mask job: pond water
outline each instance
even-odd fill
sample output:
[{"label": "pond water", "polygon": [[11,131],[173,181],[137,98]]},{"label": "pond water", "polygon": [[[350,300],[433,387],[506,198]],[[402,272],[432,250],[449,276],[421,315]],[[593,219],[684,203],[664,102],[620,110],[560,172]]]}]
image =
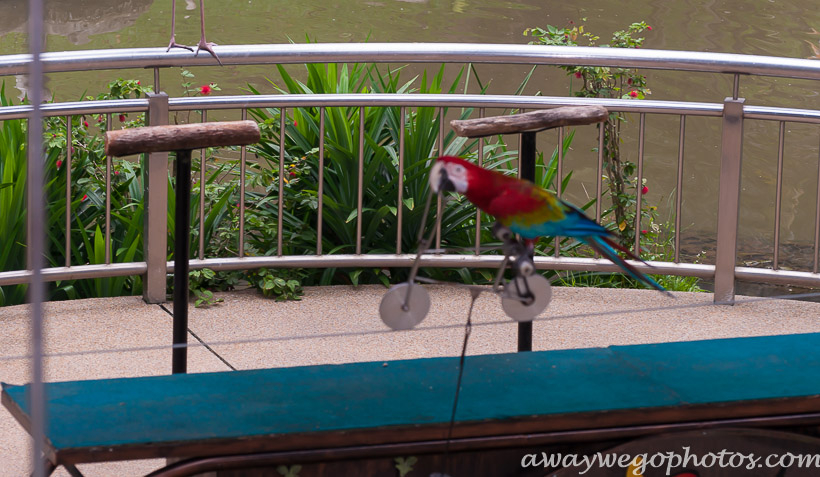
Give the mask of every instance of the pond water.
[{"label": "pond water", "polygon": [[[526,43],[524,28],[584,21],[587,29],[605,38],[633,22],[646,20],[654,29],[646,34],[645,48],[740,53],[805,58],[820,57],[820,11],[815,0],[639,0],[628,2],[609,0],[578,0],[571,2],[535,0],[311,0],[289,1],[255,0],[209,0],[205,2],[207,39],[220,44],[279,43],[309,39],[321,42],[437,42]],[[176,38],[180,43],[195,44],[199,37],[199,0],[46,0],[47,49],[51,51],[160,46],[168,45],[172,6],[177,7]],[[810,256],[805,247],[813,242],[818,151],[817,127],[789,126],[786,136],[786,170],[783,189],[782,252],[787,266],[803,268]],[[777,123],[748,121],[746,129],[740,238],[744,255],[755,256],[771,252],[774,224]],[[685,243],[691,244],[691,253],[708,247],[714,237],[719,151],[718,120],[690,117],[687,128],[684,204]],[[646,168],[650,189],[647,199],[662,206],[662,219],[674,187],[678,124],[677,118],[653,118],[647,123]],[[647,71],[651,98],[719,102],[732,93],[730,76]],[[742,79],[741,92],[748,104],[820,108],[817,82],[769,78]],[[109,81],[120,76],[152,82],[150,70],[52,75],[49,85],[58,101],[101,92]],[[197,82],[218,82],[225,94],[239,94],[250,82],[265,91],[274,91],[265,78],[276,78],[273,67],[194,68]],[[4,0],[0,5],[0,55],[25,52],[27,0]],[[580,202],[586,193],[580,182],[595,179],[594,160],[585,143],[573,149],[568,165],[578,179],[567,193]],[[478,69],[483,82],[491,82],[491,93],[511,93],[526,73],[524,68],[488,66]],[[524,92],[567,95],[569,80],[558,68],[540,68]],[[180,92],[178,71],[163,72],[163,88],[175,95]],[[638,153],[633,134],[625,144],[632,161]],[[24,88],[24,80],[5,78],[8,83]]]}]

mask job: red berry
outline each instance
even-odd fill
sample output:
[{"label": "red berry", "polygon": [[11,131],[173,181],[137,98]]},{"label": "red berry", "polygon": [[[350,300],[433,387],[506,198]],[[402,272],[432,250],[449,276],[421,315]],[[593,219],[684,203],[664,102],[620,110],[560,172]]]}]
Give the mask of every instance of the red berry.
[{"label": "red berry", "polygon": [[641,190],[642,195],[644,195],[649,192],[648,186],[644,185]]},{"label": "red berry", "polygon": [[634,98],[638,96],[638,95],[637,91],[633,90],[631,92],[630,90],[629,96],[633,97]]},{"label": "red berry", "polygon": [[62,164],[62,160],[57,160],[56,163],[56,167],[59,168],[60,168]]},{"label": "red berry", "polygon": [[121,122],[125,122],[126,118],[127,117],[123,114],[120,114],[119,117],[119,121]]}]

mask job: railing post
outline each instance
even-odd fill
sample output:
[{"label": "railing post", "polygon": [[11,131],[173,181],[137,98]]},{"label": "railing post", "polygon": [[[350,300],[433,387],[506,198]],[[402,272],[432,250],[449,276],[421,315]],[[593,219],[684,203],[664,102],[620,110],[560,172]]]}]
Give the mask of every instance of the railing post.
[{"label": "railing post", "polygon": [[[519,171],[521,178],[533,182],[535,181],[536,161],[536,132],[526,132],[521,134],[520,156]],[[532,351],[533,321],[524,321],[518,323],[518,352]]]},{"label": "railing post", "polygon": [[735,269],[737,253],[737,235],[739,216],[739,206],[741,178],[743,130],[743,112],[744,98],[734,99],[726,97],[724,104],[722,130],[721,162],[720,166],[717,233],[714,304],[733,304],[735,293]]},{"label": "railing post", "polygon": [[[167,244],[168,170],[168,152],[159,152],[148,154],[145,163],[146,170],[144,188],[144,256],[147,266],[147,270],[143,278],[143,298],[146,303],[162,303],[166,302]],[[169,120],[168,94],[161,92],[156,94],[148,93],[149,109],[145,125],[152,126],[167,125]]]}]

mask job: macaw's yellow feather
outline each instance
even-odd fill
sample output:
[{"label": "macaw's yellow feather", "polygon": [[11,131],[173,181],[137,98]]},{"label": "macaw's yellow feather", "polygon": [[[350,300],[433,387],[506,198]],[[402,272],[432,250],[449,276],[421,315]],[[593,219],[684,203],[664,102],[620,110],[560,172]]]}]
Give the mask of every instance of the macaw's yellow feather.
[{"label": "macaw's yellow feather", "polygon": [[528,228],[550,222],[558,222],[564,219],[566,216],[563,204],[553,195],[545,190],[531,186],[528,196],[522,200],[516,212],[499,218],[502,225],[509,227],[514,225],[523,228]]}]

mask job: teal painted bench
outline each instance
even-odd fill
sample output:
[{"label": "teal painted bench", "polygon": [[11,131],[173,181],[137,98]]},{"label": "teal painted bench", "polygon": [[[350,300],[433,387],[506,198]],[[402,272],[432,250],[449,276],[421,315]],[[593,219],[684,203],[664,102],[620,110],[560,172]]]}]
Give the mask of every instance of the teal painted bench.
[{"label": "teal painted bench", "polygon": [[[62,465],[76,473],[75,463],[166,457],[299,453],[305,460],[355,456],[442,452],[448,431],[458,368],[457,357],[211,373],[49,383],[45,386],[47,403],[46,456],[52,467]],[[478,356],[467,356],[451,449],[510,447],[574,439],[596,439],[713,425],[786,425],[818,422],[820,403],[820,334],[789,335]],[[24,427],[28,426],[27,386],[3,385],[2,402]]]}]

